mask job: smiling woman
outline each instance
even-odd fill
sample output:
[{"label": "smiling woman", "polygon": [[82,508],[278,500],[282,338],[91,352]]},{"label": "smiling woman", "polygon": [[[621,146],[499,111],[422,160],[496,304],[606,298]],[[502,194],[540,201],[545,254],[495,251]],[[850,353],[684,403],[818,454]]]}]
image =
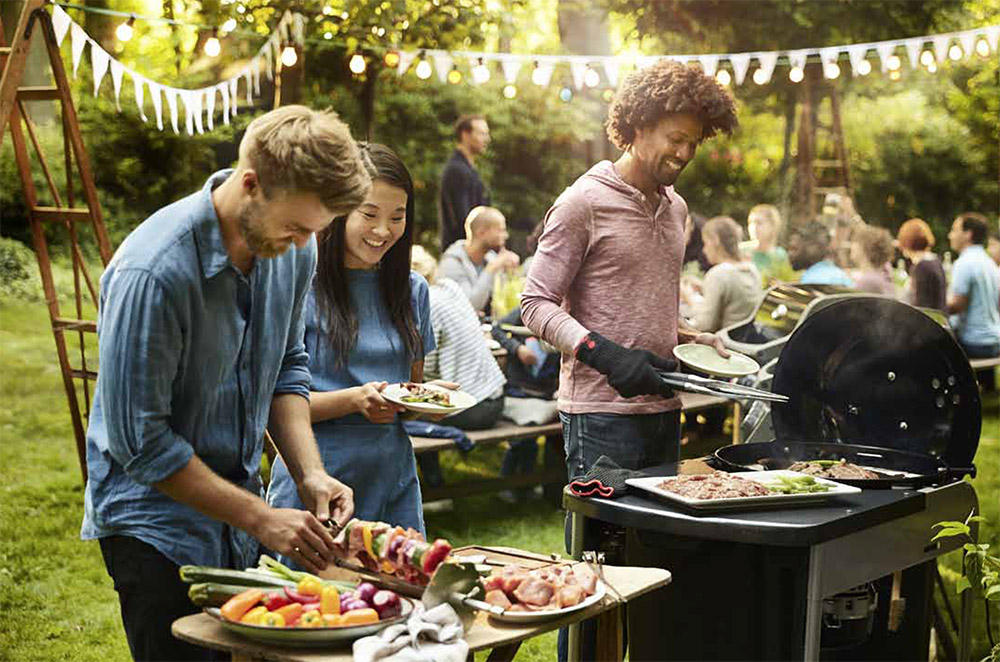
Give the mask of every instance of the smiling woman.
[{"label": "smiling woman", "polygon": [[[427,282],[409,270],[409,256],[412,243],[413,186],[409,173],[397,156],[384,145],[361,145],[361,153],[371,170],[373,185],[362,203],[346,217],[338,217],[320,237],[317,272],[306,308],[306,342],[312,378],[310,408],[313,427],[326,470],[355,489],[355,514],[360,518],[424,530],[420,491],[411,443],[398,416],[403,409],[382,396],[388,383],[423,381],[423,357],[434,348]],[[267,500],[275,507],[302,508],[297,490],[286,466],[278,458],[273,469]]]}]

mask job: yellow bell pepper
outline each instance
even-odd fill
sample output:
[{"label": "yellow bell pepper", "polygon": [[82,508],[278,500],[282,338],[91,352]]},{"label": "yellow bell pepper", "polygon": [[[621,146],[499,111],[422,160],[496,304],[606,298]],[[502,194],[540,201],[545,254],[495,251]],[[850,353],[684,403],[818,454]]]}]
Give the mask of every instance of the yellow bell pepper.
[{"label": "yellow bell pepper", "polygon": [[262,606],[255,607],[248,611],[240,620],[241,623],[256,625],[260,625],[263,615],[269,613],[265,606],[261,605]]},{"label": "yellow bell pepper", "polygon": [[297,627],[304,627],[308,628],[323,627],[324,623],[322,616],[319,611],[315,610],[307,612],[302,615],[296,624]]},{"label": "yellow bell pepper", "polygon": [[281,613],[275,612],[269,612],[262,616],[260,624],[269,627],[285,627],[285,620]]},{"label": "yellow bell pepper", "polygon": [[338,590],[335,586],[327,585],[322,588],[320,600],[320,610],[322,614],[336,615],[340,613],[340,595]]},{"label": "yellow bell pepper", "polygon": [[319,578],[310,575],[302,578],[298,583],[296,588],[298,592],[304,595],[311,595],[320,596],[323,588],[323,583]]},{"label": "yellow bell pepper", "polygon": [[362,525],[363,542],[365,549],[373,560],[377,558],[373,550],[373,538],[370,526],[366,525]]}]

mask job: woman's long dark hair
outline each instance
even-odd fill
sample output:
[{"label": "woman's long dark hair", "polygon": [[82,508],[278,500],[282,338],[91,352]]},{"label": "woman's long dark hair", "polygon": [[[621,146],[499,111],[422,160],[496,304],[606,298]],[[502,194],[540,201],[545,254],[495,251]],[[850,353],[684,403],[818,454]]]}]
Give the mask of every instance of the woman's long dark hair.
[{"label": "woman's long dark hair", "polygon": [[[401,338],[411,362],[422,358],[422,344],[414,319],[411,301],[410,272],[410,257],[414,224],[414,193],[412,179],[406,167],[397,155],[385,145],[359,143],[363,158],[370,161],[374,170],[371,174],[373,180],[380,180],[407,192],[405,230],[383,258],[377,270],[382,299]],[[358,331],[357,315],[348,289],[348,270],[345,265],[346,241],[346,217],[339,217],[319,237],[319,251],[316,278],[316,291],[320,317],[327,321],[329,337],[337,356],[338,367],[346,365],[349,354],[356,343]]]}]

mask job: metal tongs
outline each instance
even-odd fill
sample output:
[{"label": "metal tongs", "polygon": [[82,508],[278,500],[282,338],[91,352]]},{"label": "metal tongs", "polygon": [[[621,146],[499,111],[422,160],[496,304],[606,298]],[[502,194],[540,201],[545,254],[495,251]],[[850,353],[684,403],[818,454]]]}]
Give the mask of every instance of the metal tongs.
[{"label": "metal tongs", "polygon": [[721,397],[733,400],[756,400],[777,403],[787,403],[789,400],[788,396],[734,383],[688,374],[676,372],[657,372],[663,383],[674,389],[689,392]]}]

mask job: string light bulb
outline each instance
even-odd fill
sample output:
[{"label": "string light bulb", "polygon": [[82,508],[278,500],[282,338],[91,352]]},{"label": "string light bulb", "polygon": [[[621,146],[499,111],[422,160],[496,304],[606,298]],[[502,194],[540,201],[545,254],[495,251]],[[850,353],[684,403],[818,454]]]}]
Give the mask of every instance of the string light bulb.
[{"label": "string light bulb", "polygon": [[927,68],[928,73],[936,73],[937,71],[937,66],[936,62],[931,62],[929,66],[928,64]]},{"label": "string light bulb", "polygon": [[975,47],[976,54],[984,58],[990,56],[990,47],[988,41],[984,37],[980,37],[977,41]]},{"label": "string light bulb", "polygon": [[517,87],[513,84],[508,84],[504,86],[502,91],[503,95],[506,99],[512,99],[516,96],[517,92]]},{"label": "string light bulb", "polygon": [[282,51],[281,58],[282,65],[286,67],[293,67],[297,62],[298,58],[296,50],[293,45],[286,45]]},{"label": "string light bulb", "polygon": [[415,70],[417,77],[423,80],[429,79],[433,72],[432,66],[429,61],[425,59],[421,59],[418,63]]},{"label": "string light bulb", "polygon": [[588,65],[587,69],[584,76],[584,83],[587,87],[592,88],[597,87],[600,83],[600,76],[599,72]]},{"label": "string light bulb", "polygon": [[573,94],[571,89],[567,87],[564,87],[560,90],[559,95],[560,99],[564,102],[568,102],[572,100]]},{"label": "string light bulb", "polygon": [[804,72],[803,68],[799,66],[794,66],[789,72],[789,78],[791,82],[796,83],[801,82],[804,78]]},{"label": "string light bulb", "polygon": [[359,53],[354,53],[349,62],[349,68],[351,72],[357,75],[364,73],[366,66],[366,61],[363,55]]},{"label": "string light bulb", "polygon": [[206,41],[204,45],[204,53],[209,57],[217,57],[221,51],[221,45],[218,36],[218,29],[214,28],[211,36]]},{"label": "string light bulb", "polygon": [[895,70],[891,70],[889,76],[892,81],[897,81],[901,80],[901,74],[899,70],[897,69],[893,69]]},{"label": "string light bulb", "polygon": [[389,51],[385,54],[384,59],[385,65],[390,68],[394,68],[398,66],[400,61],[400,56],[398,52],[394,51]]},{"label": "string light bulb", "polygon": [[461,72],[458,70],[457,66],[453,66],[453,68],[449,71],[447,75],[447,79],[448,83],[453,84],[459,84],[462,80],[463,76]]},{"label": "string light bulb", "polygon": [[919,63],[925,67],[928,67],[935,62],[935,57],[930,49],[924,49],[921,53],[919,57]]},{"label": "string light bulb", "polygon": [[866,59],[861,61],[858,65],[858,74],[862,76],[866,76],[870,74],[872,70],[872,66],[869,60]]},{"label": "string light bulb", "polygon": [[901,58],[897,55],[894,54],[889,56],[886,62],[888,68],[890,72],[895,71],[899,71],[902,65]]},{"label": "string light bulb", "polygon": [[829,62],[824,68],[824,75],[826,79],[832,80],[838,78],[841,72],[840,66],[835,62]]},{"label": "string light bulb", "polygon": [[957,43],[952,45],[949,49],[948,54],[949,58],[953,61],[957,61],[963,58],[964,52],[961,46]]},{"label": "string light bulb", "polygon": [[477,65],[473,68],[472,73],[473,81],[477,84],[483,84],[490,80],[490,72],[488,67],[484,63],[482,59],[480,58]]},{"label": "string light bulb", "polygon": [[763,85],[768,81],[768,77],[763,69],[758,68],[754,72],[752,78],[754,83],[758,85]]},{"label": "string light bulb", "polygon": [[116,30],[116,37],[121,42],[127,42],[131,40],[134,34],[134,24],[136,19],[135,15],[130,15],[126,22],[119,25]]},{"label": "string light bulb", "polygon": [[221,27],[221,32],[224,34],[231,32],[237,28],[237,22],[235,18],[231,17],[225,21]]},{"label": "string light bulb", "polygon": [[609,87],[604,90],[602,94],[602,97],[604,101],[609,103],[614,99],[615,90]]},{"label": "string light bulb", "polygon": [[728,86],[732,81],[731,76],[728,71],[724,69],[721,69],[716,72],[716,80],[720,85],[724,86]]}]

